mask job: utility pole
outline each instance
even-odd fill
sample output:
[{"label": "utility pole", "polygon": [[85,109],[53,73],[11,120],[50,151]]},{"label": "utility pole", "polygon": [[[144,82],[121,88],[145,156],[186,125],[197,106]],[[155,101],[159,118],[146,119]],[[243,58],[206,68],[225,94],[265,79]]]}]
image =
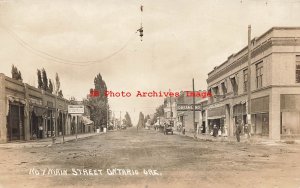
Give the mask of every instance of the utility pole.
[{"label": "utility pole", "polygon": [[248,85],[247,90],[248,92],[247,91],[248,97],[248,111],[247,115],[249,132],[251,129],[251,25],[249,25],[248,28],[248,76],[247,74],[248,80]]},{"label": "utility pole", "polygon": [[121,115],[122,111],[120,111],[120,129],[122,124]]},{"label": "utility pole", "polygon": [[[173,114],[172,107],[171,96],[169,97],[170,101],[170,116],[171,120],[170,125],[173,119]],[[169,90],[170,92],[170,89]]]},{"label": "utility pole", "polygon": [[[67,124],[68,113],[69,112],[65,113],[64,117],[65,115],[64,120],[64,125],[62,125],[62,141],[63,139],[62,143],[64,143],[64,137],[66,125]],[[67,99],[64,99],[65,107],[67,107],[66,100]]]},{"label": "utility pole", "polygon": [[108,130],[109,124],[109,105],[107,103],[107,123],[106,132]]},{"label": "utility pole", "polygon": [[195,96],[194,81],[194,77],[192,80],[192,85],[193,89],[192,87],[193,91],[193,124],[195,132],[194,136],[196,139],[197,135],[197,127],[195,127]]}]

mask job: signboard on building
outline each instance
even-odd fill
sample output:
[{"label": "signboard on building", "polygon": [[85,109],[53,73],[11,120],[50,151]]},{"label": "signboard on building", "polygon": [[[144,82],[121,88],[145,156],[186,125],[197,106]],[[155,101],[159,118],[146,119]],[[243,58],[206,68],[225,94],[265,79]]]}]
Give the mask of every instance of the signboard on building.
[{"label": "signboard on building", "polygon": [[[192,111],[193,109],[193,104],[177,104],[177,111]],[[195,104],[195,111],[201,111],[202,109],[202,108],[201,104]]]},{"label": "signboard on building", "polygon": [[84,112],[84,105],[68,105],[68,113],[71,114],[83,114]]},{"label": "signboard on building", "polygon": [[42,106],[43,104],[41,99],[31,98],[29,98],[29,102],[32,104]]}]

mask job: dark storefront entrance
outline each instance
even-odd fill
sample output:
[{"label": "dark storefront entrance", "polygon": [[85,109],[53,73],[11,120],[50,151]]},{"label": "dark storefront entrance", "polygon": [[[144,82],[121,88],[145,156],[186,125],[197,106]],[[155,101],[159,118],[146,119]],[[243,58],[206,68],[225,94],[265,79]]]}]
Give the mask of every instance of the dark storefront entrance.
[{"label": "dark storefront entrance", "polygon": [[31,139],[36,139],[36,138],[40,139],[43,138],[43,114],[45,113],[45,109],[40,107],[33,107],[33,109],[31,113],[30,120],[30,127]]},{"label": "dark storefront entrance", "polygon": [[55,131],[54,122],[55,121],[54,116],[54,109],[48,109],[47,114],[47,135],[45,136],[50,137],[51,137],[55,135]]},{"label": "dark storefront entrance", "polygon": [[25,139],[24,128],[24,105],[17,103],[10,103],[9,106],[9,111],[7,119],[7,137],[8,141],[20,140],[24,140]]},{"label": "dark storefront entrance", "polygon": [[266,136],[270,135],[269,134],[269,114],[267,113],[260,113],[252,115],[252,123],[254,126],[252,128],[252,134]]},{"label": "dark storefront entrance", "polygon": [[257,135],[268,136],[269,134],[269,96],[265,96],[265,97],[256,98],[251,100],[251,125],[252,123],[251,130],[251,134]]}]

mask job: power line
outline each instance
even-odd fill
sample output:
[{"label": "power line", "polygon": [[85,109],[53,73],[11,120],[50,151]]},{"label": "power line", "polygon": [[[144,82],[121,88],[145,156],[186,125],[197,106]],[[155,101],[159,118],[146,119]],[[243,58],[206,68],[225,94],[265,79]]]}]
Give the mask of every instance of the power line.
[{"label": "power line", "polygon": [[133,34],[126,43],[117,50],[111,54],[101,59],[95,60],[79,61],[75,61],[57,57],[41,50],[35,48],[25,41],[17,34],[15,32],[0,24],[1,27],[9,34],[10,34],[15,41],[24,48],[30,52],[44,59],[50,60],[55,62],[55,63],[71,65],[78,66],[87,66],[95,64],[101,63],[111,58],[119,53],[127,47],[129,43],[136,35],[137,31],[133,33]]}]

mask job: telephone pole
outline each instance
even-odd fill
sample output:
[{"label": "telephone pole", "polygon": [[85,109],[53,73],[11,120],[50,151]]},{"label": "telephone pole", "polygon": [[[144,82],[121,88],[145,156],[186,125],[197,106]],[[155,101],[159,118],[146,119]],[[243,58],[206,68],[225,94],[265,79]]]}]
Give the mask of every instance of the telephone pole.
[{"label": "telephone pole", "polygon": [[194,81],[194,77],[192,80],[192,85],[193,89],[192,87],[193,91],[193,124],[195,132],[194,136],[196,139],[197,135],[197,127],[195,125],[195,96]]},{"label": "telephone pole", "polygon": [[247,91],[248,97],[248,107],[247,111],[248,111],[247,115],[248,123],[247,121],[249,128],[249,132],[251,129],[251,25],[249,25],[248,28],[248,77],[247,75],[248,79]]},{"label": "telephone pole", "polygon": [[[173,119],[173,115],[172,106],[171,96],[169,97],[170,101],[170,116],[171,120],[170,124],[173,124],[171,123]],[[169,90],[170,92],[170,89]]]}]

